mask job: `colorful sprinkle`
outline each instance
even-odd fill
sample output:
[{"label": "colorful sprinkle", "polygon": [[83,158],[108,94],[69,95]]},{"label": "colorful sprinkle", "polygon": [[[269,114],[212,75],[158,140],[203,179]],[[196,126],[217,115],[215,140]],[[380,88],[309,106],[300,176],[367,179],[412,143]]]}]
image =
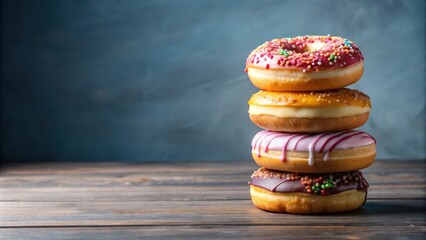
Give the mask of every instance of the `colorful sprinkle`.
[{"label": "colorful sprinkle", "polygon": [[289,55],[289,54],[287,50],[281,49],[280,48],[279,52],[281,55],[285,55],[287,58]]},{"label": "colorful sprinkle", "polygon": [[[306,72],[324,70],[328,68],[344,68],[357,63],[363,60],[363,57],[358,47],[351,41],[339,37],[327,36],[298,36],[300,37],[276,39],[264,43],[254,50],[248,57],[246,62],[248,67],[251,65],[265,66],[269,63],[269,68],[274,69],[286,68],[290,67],[292,68],[296,67],[303,71],[304,68]],[[308,45],[317,43],[318,42],[324,43],[324,47],[320,49],[312,51],[306,51]],[[327,62],[330,64],[323,64]]]},{"label": "colorful sprinkle", "polygon": [[271,170],[264,168],[260,168],[252,174],[251,178],[257,178],[268,179],[266,178],[284,179],[287,181],[298,181],[306,187],[303,188],[305,192],[315,194],[328,195],[334,191],[332,190],[343,184],[358,183],[359,188],[365,188],[369,186],[367,182],[360,171],[347,172],[341,173],[316,174],[312,174],[300,175],[303,173],[296,173],[279,171]]},{"label": "colorful sprinkle", "polygon": [[348,39],[344,39],[344,45],[348,47],[352,48],[352,46],[349,40]]}]

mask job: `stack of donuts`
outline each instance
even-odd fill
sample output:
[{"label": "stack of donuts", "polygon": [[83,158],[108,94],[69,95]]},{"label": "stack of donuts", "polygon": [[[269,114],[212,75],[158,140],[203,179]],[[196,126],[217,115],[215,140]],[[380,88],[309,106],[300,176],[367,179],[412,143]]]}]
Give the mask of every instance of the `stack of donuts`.
[{"label": "stack of donuts", "polygon": [[358,81],[362,77],[364,66],[364,58],[357,45],[350,40],[331,36],[298,36],[300,37],[276,39],[266,42],[255,49],[246,60],[246,71],[252,83],[261,90],[253,95],[249,101],[249,117],[256,126],[264,129],[256,134],[252,141],[252,156],[260,168],[252,174],[249,184],[251,197],[255,206],[266,211],[306,214],[327,213],[350,211],[358,208],[366,202],[368,184],[359,170],[367,167],[374,162],[376,154],[376,141],[370,134],[354,129],[363,125],[368,120],[371,104],[369,97],[362,92],[344,87]]}]

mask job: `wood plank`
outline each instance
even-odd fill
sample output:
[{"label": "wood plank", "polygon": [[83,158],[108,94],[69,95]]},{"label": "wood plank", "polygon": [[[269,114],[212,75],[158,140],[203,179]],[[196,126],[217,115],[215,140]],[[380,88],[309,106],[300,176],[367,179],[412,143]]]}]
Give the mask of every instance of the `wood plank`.
[{"label": "wood plank", "polygon": [[[97,174],[95,173],[82,175],[56,174],[51,174],[19,176],[1,175],[0,182],[0,188],[4,189],[20,187],[24,188],[62,186],[63,187],[88,187],[92,186],[95,187],[132,186],[141,186],[154,185],[158,186],[173,185],[191,185],[195,186],[200,185],[239,185],[243,182],[247,183],[250,178],[252,171],[221,173],[207,173],[199,172],[195,169],[187,168],[186,172],[178,173],[153,173],[142,170],[137,173],[126,173],[126,172],[106,174]],[[418,171],[407,172],[403,171],[395,172],[391,173],[387,172],[379,172],[365,171],[364,174],[368,181],[377,185],[414,184],[424,184],[425,176],[420,168]]]},{"label": "wood plank", "polygon": [[144,225],[233,225],[247,225],[251,224],[258,225],[282,225],[303,226],[308,225],[325,226],[424,226],[426,208],[424,200],[369,200],[365,206],[358,210],[349,213],[326,215],[313,215],[309,216],[286,214],[278,214],[262,211],[254,207],[250,200],[227,200],[223,201],[161,201],[127,202],[123,203],[109,202],[0,202],[0,227],[27,226],[63,226]]},{"label": "wood plank", "polygon": [[[18,188],[20,189],[0,189],[0,202],[61,202],[65,201],[70,202],[98,202],[102,201],[113,202],[142,201],[195,201],[238,200],[250,200],[249,189],[246,182],[242,182],[237,186],[232,185],[226,186],[131,186],[102,188],[96,187],[76,187],[72,188],[68,187],[44,187],[28,189]],[[368,199],[426,199],[425,189],[425,185],[392,185],[388,186],[371,184],[368,194]]]},{"label": "wood plank", "polygon": [[[251,160],[246,159],[239,161],[211,161],[160,163],[139,163],[117,162],[105,162],[93,163],[81,162],[77,163],[71,162],[65,162],[11,163],[1,166],[0,171],[1,175],[22,175],[53,174],[62,174],[67,173],[72,174],[115,173],[119,173],[123,172],[130,173],[140,173],[141,168],[153,173],[171,173],[186,172],[187,168],[191,168],[199,172],[209,173],[222,171],[221,172],[252,171],[259,167]],[[393,172],[402,171],[408,172],[415,171],[422,171],[426,166],[426,160],[376,160],[372,165],[362,171],[395,171]]]},{"label": "wood plank", "polygon": [[414,226],[395,226],[390,228],[386,228],[381,226],[308,226],[265,225],[259,226],[255,225],[247,226],[221,226],[207,225],[205,226],[145,226],[123,227],[98,227],[46,228],[28,228],[0,229],[0,239],[31,239],[35,240],[56,239],[93,239],[114,240],[118,239],[125,240],[129,239],[152,238],[159,239],[163,238],[184,239],[223,239],[234,238],[267,239],[287,238],[286,239],[382,239],[393,239],[397,236],[406,239],[420,239],[425,237],[426,227],[415,228]]},{"label": "wood plank", "polygon": [[[104,163],[98,164],[88,163],[70,164],[26,164],[6,167],[1,173],[0,182],[0,201],[32,201],[36,202],[87,201],[122,201],[185,200],[249,200],[247,182],[253,169],[257,168],[253,163],[244,165],[232,162],[230,163],[199,163],[149,164]],[[423,171],[424,161],[411,161],[407,162],[395,161],[379,161],[371,167],[365,170],[365,176],[370,183],[369,198],[374,199],[417,199],[426,198],[426,179]]]}]

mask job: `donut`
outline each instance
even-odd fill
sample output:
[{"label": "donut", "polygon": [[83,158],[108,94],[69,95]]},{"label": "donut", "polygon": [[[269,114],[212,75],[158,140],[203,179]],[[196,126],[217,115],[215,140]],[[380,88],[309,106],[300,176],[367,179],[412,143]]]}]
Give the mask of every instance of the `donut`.
[{"label": "donut", "polygon": [[282,92],[260,91],[254,94],[249,101],[249,116],[252,122],[259,127],[267,130],[287,132],[308,132],[313,133],[318,132],[339,131],[353,129],[363,125],[368,120],[371,104],[369,97],[363,93],[356,90],[342,88],[337,90],[310,92]]},{"label": "donut", "polygon": [[350,40],[332,36],[298,36],[300,37],[275,39],[264,43],[251,52],[246,61],[246,71],[252,83],[259,89],[271,91],[312,91],[329,90],[341,88],[356,82],[360,79],[363,73],[364,65],[364,59],[362,54],[357,45]]},{"label": "donut", "polygon": [[271,169],[292,172],[317,173],[344,172],[359,170],[368,167],[374,162],[376,154],[376,140],[370,135],[362,131],[350,130],[352,131],[332,132],[317,134],[298,134],[263,131],[256,134],[252,141],[252,157],[259,166]]},{"label": "donut", "polygon": [[250,182],[250,194],[254,205],[261,209],[273,212],[284,212],[300,214],[310,214],[329,213],[344,212],[354,210],[362,206],[366,202],[368,185],[361,172],[357,171],[352,172],[340,173],[311,174],[282,172],[261,168],[252,174]]}]

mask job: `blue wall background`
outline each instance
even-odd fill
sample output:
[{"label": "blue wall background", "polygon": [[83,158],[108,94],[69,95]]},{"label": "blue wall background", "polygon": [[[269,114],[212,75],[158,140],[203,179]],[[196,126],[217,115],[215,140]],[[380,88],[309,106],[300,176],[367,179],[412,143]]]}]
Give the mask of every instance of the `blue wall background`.
[{"label": "blue wall background", "polygon": [[177,160],[219,160],[250,159],[250,140],[258,130],[249,120],[247,114],[247,100],[256,91],[244,73],[245,59],[252,49],[265,41],[275,38],[310,34],[343,36],[352,40],[359,45],[366,59],[365,73],[361,81],[350,87],[357,88],[371,96],[373,107],[369,122],[361,128],[375,136],[378,142],[378,159],[425,158],[425,54],[425,1],[327,1],[220,1],[216,0],[196,1],[102,1],[24,1],[2,0],[1,9],[1,158],[5,160],[124,160],[128,161]]}]

